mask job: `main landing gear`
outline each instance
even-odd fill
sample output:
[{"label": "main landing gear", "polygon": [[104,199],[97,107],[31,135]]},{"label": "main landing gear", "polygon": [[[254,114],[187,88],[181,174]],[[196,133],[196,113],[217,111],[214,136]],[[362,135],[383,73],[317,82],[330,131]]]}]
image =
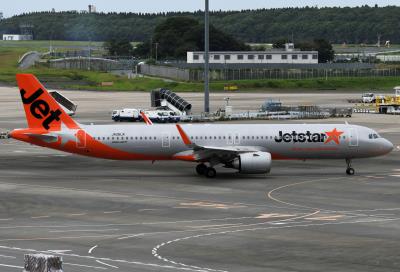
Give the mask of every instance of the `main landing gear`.
[{"label": "main landing gear", "polygon": [[347,168],[346,173],[346,174],[351,176],[355,174],[355,172],[354,167],[353,169],[351,165],[351,161],[350,159],[346,159]]},{"label": "main landing gear", "polygon": [[208,167],[204,164],[203,163],[196,166],[196,170],[197,174],[206,176],[208,178],[212,178],[216,177],[216,170],[212,167]]}]

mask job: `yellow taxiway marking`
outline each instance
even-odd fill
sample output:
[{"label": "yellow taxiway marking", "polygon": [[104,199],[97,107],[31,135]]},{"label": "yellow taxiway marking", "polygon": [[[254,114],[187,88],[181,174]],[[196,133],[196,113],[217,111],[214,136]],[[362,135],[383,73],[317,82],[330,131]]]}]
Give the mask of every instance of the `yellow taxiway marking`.
[{"label": "yellow taxiway marking", "polygon": [[206,208],[225,209],[242,208],[247,206],[241,205],[232,205],[216,203],[206,202],[191,202],[189,203],[180,203],[181,206],[188,207],[197,207]]},{"label": "yellow taxiway marking", "polygon": [[304,218],[307,220],[312,220],[329,221],[335,221],[340,218],[345,217],[342,215],[335,215],[331,216],[324,216],[316,217],[312,217]]}]

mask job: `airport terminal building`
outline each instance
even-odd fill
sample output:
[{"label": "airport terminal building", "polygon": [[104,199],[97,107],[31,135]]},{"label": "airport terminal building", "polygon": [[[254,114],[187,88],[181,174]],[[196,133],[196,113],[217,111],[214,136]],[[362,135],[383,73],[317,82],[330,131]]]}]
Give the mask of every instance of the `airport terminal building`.
[{"label": "airport terminal building", "polygon": [[[318,64],[318,51],[301,51],[294,48],[293,44],[289,43],[285,45],[285,49],[283,50],[251,51],[220,51],[210,52],[210,63],[223,64]],[[195,64],[204,63],[204,52],[187,52],[187,63]]]}]

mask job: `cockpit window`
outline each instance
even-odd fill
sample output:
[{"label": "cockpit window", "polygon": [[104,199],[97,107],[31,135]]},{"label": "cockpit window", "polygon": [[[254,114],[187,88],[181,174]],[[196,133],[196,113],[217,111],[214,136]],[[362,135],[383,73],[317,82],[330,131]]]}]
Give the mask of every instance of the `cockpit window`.
[{"label": "cockpit window", "polygon": [[381,137],[377,134],[375,133],[374,133],[370,134],[369,135],[369,139],[377,139]]}]

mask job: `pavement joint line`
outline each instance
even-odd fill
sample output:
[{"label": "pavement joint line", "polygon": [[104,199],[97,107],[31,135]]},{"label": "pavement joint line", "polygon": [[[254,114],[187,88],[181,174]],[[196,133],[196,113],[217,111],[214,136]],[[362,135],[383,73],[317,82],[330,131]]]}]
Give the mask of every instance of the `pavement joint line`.
[{"label": "pavement joint line", "polygon": [[1,255],[0,256],[2,258],[6,258],[15,259],[18,257],[13,256]]},{"label": "pavement joint line", "polygon": [[[167,269],[176,270],[190,271],[197,272],[205,272],[202,270],[198,270],[189,268],[185,268],[168,265],[163,265],[151,263],[147,263],[136,261],[131,261],[119,259],[104,258],[100,257],[88,256],[84,256],[76,254],[60,253],[58,254],[61,256],[70,257],[74,257],[83,259],[98,260],[112,262],[127,264],[130,264],[142,266],[147,266]],[[25,249],[17,247],[14,247],[0,246],[0,249],[5,249],[26,252],[30,252],[37,253],[48,254],[48,251],[41,251],[33,249]]]},{"label": "pavement joint line", "polygon": [[119,229],[93,229],[89,230],[58,230],[48,231],[51,233],[60,233],[77,232],[104,232],[115,231],[119,231]]},{"label": "pavement joint line", "polygon": [[[282,201],[276,198],[272,197],[272,194],[277,191],[286,188],[299,185],[302,184],[311,183],[315,182],[328,181],[334,180],[341,179],[341,177],[334,177],[336,178],[331,178],[312,180],[308,180],[300,182],[293,183],[278,187],[272,190],[267,193],[267,197],[279,203],[285,204],[286,205],[295,206],[303,208],[311,209],[316,210],[314,209],[319,209],[323,212],[339,213],[343,213],[347,216],[351,215],[362,216],[369,216],[366,214],[355,214],[352,212],[358,212],[363,210],[357,210],[351,211],[353,210],[343,211],[338,211],[327,209],[311,207],[288,202]],[[391,174],[379,174],[377,175],[384,176],[388,176]],[[362,176],[365,177],[367,176]]]},{"label": "pavement joint line", "polygon": [[106,270],[108,269],[104,267],[100,267],[85,265],[79,264],[69,263],[63,262],[63,265],[67,265],[68,267],[68,265],[73,266],[83,267],[97,269],[102,270]]},{"label": "pavement joint line", "polygon": [[254,216],[250,216],[246,217],[232,217],[222,218],[200,219],[190,220],[172,221],[168,221],[148,222],[120,224],[110,224],[88,225],[59,225],[53,226],[45,225],[31,226],[33,225],[12,226],[0,226],[0,229],[21,228],[63,228],[86,227],[101,227],[124,226],[133,226],[150,225],[171,224],[190,223],[216,221],[242,220],[243,219],[254,219]]},{"label": "pavement joint line", "polygon": [[270,221],[259,223],[235,225],[231,226],[215,227],[194,229],[180,230],[167,231],[161,232],[157,232],[141,233],[129,235],[127,234],[122,234],[121,237],[117,238],[119,240],[131,239],[132,238],[145,236],[152,235],[164,234],[179,233],[192,232],[201,231],[216,230],[233,228],[240,227],[244,227],[262,225],[271,224],[271,222],[283,222],[295,220],[304,218],[310,216],[312,216],[319,213],[319,211],[315,211],[315,212],[296,217],[295,218],[283,219],[274,221]]},{"label": "pavement joint line", "polygon": [[[162,257],[162,256],[158,254],[158,250],[162,247],[168,244],[168,245],[178,240],[186,240],[191,238],[192,237],[197,237],[208,236],[208,234],[200,234],[198,235],[185,237],[167,241],[160,244],[153,248],[152,253],[153,256],[157,258],[162,258],[165,262],[170,263],[170,260]],[[288,224],[284,222],[286,222],[295,220],[300,219],[304,219],[304,218],[318,214],[320,211],[318,210],[311,213],[295,217],[295,218],[284,219],[272,221],[276,223],[280,222],[282,224]],[[268,222],[252,224],[243,225],[237,226],[240,227],[247,227],[251,226],[260,225],[271,224],[271,221],[268,221]],[[224,270],[217,270],[209,268],[201,268],[199,268],[208,271],[217,272],[227,272]],[[196,269],[200,269],[196,266],[188,265],[181,263],[177,264],[182,265]],[[209,229],[201,229],[197,231],[211,230]],[[218,229],[226,228],[230,228],[228,227],[222,227]]]},{"label": "pavement joint line", "polygon": [[0,264],[0,266],[5,267],[13,268],[20,269],[24,269],[24,267],[17,266],[4,264]]},{"label": "pavement joint line", "polygon": [[106,263],[98,260],[96,260],[96,262],[105,266],[111,267],[112,268],[119,269],[119,267],[112,265]]},{"label": "pavement joint line", "polygon": [[[400,220],[400,218],[392,218],[388,219],[362,220],[357,221],[347,222],[327,222],[323,223],[303,224],[298,224],[278,226],[260,227],[247,229],[229,230],[227,231],[210,233],[194,235],[195,236],[189,236],[168,241],[163,244],[169,244],[177,242],[195,238],[206,237],[216,235],[225,235],[235,233],[251,231],[255,231],[275,229],[297,228],[302,227],[315,227],[319,226],[338,225],[351,224],[374,223],[380,223],[392,221],[396,221]],[[152,252],[154,257],[162,257],[158,254],[158,250],[162,247],[160,244],[154,247]],[[217,271],[219,272],[224,270],[208,270],[211,271]],[[167,259],[168,264],[171,261]],[[187,266],[193,268],[195,266]],[[178,264],[182,265],[181,263]]]}]

